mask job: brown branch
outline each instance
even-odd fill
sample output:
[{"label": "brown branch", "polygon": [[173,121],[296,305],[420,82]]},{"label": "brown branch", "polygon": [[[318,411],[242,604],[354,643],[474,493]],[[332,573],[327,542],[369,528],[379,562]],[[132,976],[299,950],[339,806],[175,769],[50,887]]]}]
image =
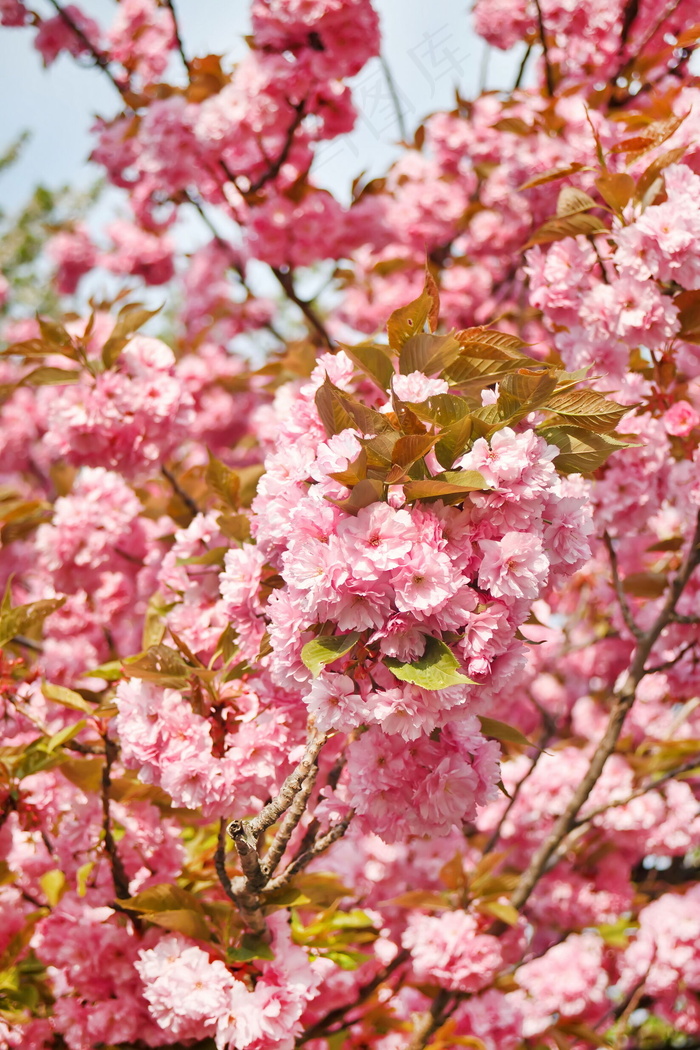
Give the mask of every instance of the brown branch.
[{"label": "brown branch", "polygon": [[536,752],[527,771],[516,785],[511,796],[497,825],[482,851],[484,855],[491,852],[499,840],[503,825],[516,802],[524,784],[534,772],[551,736],[549,730],[545,730],[538,743]]},{"label": "brown branch", "polygon": [[302,312],[311,325],[320,336],[330,349],[334,349],[334,345],[328,332],[309,301],[301,299],[295,291],[292,274],[287,268],[271,267],[273,273],[288,299],[296,305]]},{"label": "brown branch", "polygon": [[681,648],[674,657],[646,669],[646,674],[660,673],[674,666],[682,660],[684,656],[696,646],[697,641],[691,641]]},{"label": "brown branch", "polygon": [[271,163],[267,157],[269,169],[255,181],[251,181],[249,187],[243,194],[244,196],[256,194],[261,188],[278,175],[282,167],[288,158],[294,141],[294,136],[305,115],[306,99],[296,104],[289,103],[296,113],[287,131],[283,146],[276,160]]},{"label": "brown branch", "polygon": [[391,69],[384,55],[380,54],[379,59],[392,102],[395,114],[397,126],[402,140],[407,141],[407,130],[403,113],[401,107],[398,93]]},{"label": "brown branch", "polygon": [[270,846],[262,864],[262,869],[268,879],[273,875],[285,851],[291,837],[305,812],[308,801],[314,786],[318,771],[318,767],[315,763],[287,812]]},{"label": "brown branch", "polygon": [[271,892],[282,888],[288,884],[296,873],[302,870],[313,860],[322,854],[344,835],[354,815],[354,811],[334,825],[314,843],[312,847],[304,852],[298,854],[282,873],[268,883],[267,888]]},{"label": "brown branch", "polygon": [[110,67],[109,60],[105,54],[98,49],[67,11],[55,0],[49,0],[59,16],[81,42],[93,59],[96,65],[106,74],[129,108],[133,108],[129,99],[129,88],[119,82]]},{"label": "brown branch", "polygon": [[190,72],[190,64],[186,56],[183,44],[176,12],[174,4],[174,0],[164,0],[165,5],[170,11],[173,22],[173,27],[175,39],[180,56],[189,76]]},{"label": "brown branch", "polygon": [[695,769],[700,766],[700,752],[696,757],[669,771],[659,777],[655,780],[637,789],[624,798],[601,805],[589,812],[586,816],[577,818],[573,824],[572,831],[590,823],[599,815],[611,809],[621,807],[651,791],[660,787],[665,783]]},{"label": "brown branch", "polygon": [[511,90],[511,94],[520,88],[524,74],[526,66],[532,51],[532,44],[529,44],[525,51],[517,73],[516,79]]},{"label": "brown branch", "polygon": [[226,827],[226,821],[222,818],[219,829],[217,845],[214,858],[215,868],[219,881],[227,896],[236,904],[238,904],[237,898],[233,889],[232,882],[228,874],[226,867],[226,846],[227,842]]},{"label": "brown branch", "polygon": [[511,899],[511,903],[519,910],[523,907],[546,868],[551,857],[572,829],[578,814],[600,776],[607,760],[614,750],[625,719],[635,700],[637,687],[646,674],[645,665],[657,640],[670,621],[676,605],[692,573],[700,561],[700,517],[699,513],[690,548],[684,564],[669,588],[667,598],[662,609],[651,627],[638,641],[632,662],[625,680],[617,693],[606,730],[593,756],[587,772],[576,789],[568,805],[555,824],[552,830],[535,854],[523,875]]},{"label": "brown branch", "polygon": [[[256,817],[247,822],[251,840],[256,840],[260,834],[275,823],[289,807],[315,764],[319,753],[327,738],[327,734],[320,734],[315,729],[311,729],[309,739],[303,756],[296,768],[285,780],[276,797],[266,804]],[[230,826],[228,834],[232,834]]]},{"label": "brown branch", "polygon": [[[117,756],[117,745],[106,733],[104,737],[105,751],[105,763],[102,770],[101,785],[102,810],[103,816],[104,847],[109,859],[115,893],[118,900],[122,902],[129,899],[129,881],[117,848],[112,829],[112,824],[110,808],[111,770],[113,763]],[[139,921],[134,917],[135,924]]]},{"label": "brown branch", "polygon": [[547,91],[550,98],[554,98],[555,90],[554,75],[550,60],[546,38],[546,33],[543,14],[539,0],[534,0],[537,14],[539,33],[541,43],[543,51],[543,58],[545,66],[545,71]]},{"label": "brown branch", "polygon": [[611,539],[606,529],[603,535],[603,541],[607,549],[610,561],[614,588],[625,624],[632,635],[639,641],[643,638],[644,633],[635,621],[623,590],[618,568],[617,556],[613,546]]},{"label": "brown branch", "polygon": [[422,1050],[428,1043],[433,1034],[437,1031],[449,1016],[449,1012],[454,1009],[459,999],[452,996],[450,992],[443,988],[436,995],[429,1010],[416,1025],[412,1038],[408,1045],[407,1050]]},{"label": "brown branch", "polygon": [[[375,975],[371,980],[359,988],[353,1002],[336,1007],[317,1021],[297,1039],[295,1046],[299,1047],[312,1040],[323,1037],[331,1026],[344,1019],[346,1014],[366,1001],[380,985],[384,983],[394,972],[410,958],[410,952],[405,949],[399,951],[392,961]],[[327,1033],[331,1035],[336,1033]]]},{"label": "brown branch", "polygon": [[161,472],[171,486],[174,492],[180,499],[194,517],[200,513],[200,509],[194,499],[183,489],[178,480],[170,469],[166,465],[161,465]]},{"label": "brown branch", "polygon": [[263,909],[263,890],[276,888],[261,865],[258,840],[262,834],[292,806],[315,767],[318,755],[327,738],[327,734],[320,734],[312,726],[305,751],[295,770],[286,778],[278,794],[251,820],[233,820],[228,824],[227,833],[234,841],[243,876],[231,883],[225,869],[225,854],[220,835],[215,862],[217,873],[226,892],[237,904],[242,918],[252,931],[261,936],[267,936],[268,932]]}]

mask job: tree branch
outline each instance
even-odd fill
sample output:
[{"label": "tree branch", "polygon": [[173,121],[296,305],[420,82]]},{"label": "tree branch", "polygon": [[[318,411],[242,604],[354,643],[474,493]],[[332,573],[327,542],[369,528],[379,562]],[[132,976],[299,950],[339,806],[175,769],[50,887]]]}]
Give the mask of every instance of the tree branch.
[{"label": "tree branch", "polygon": [[402,140],[406,142],[407,136],[407,130],[396,85],[389,65],[384,55],[380,54],[379,59],[394,108],[397,126]]},{"label": "tree branch", "polygon": [[603,535],[603,541],[607,549],[610,561],[614,588],[625,624],[630,632],[638,641],[642,639],[643,633],[635,621],[623,590],[618,568],[617,556],[613,546],[611,539],[606,529]]},{"label": "tree branch", "polygon": [[523,875],[511,899],[511,903],[519,910],[523,907],[546,868],[550,858],[573,827],[579,812],[600,776],[608,757],[612,754],[620,734],[626,716],[634,702],[638,685],[646,674],[645,665],[655,643],[670,621],[676,605],[692,573],[700,561],[700,514],[685,563],[669,588],[667,599],[651,628],[639,639],[629,671],[616,697],[606,730],[593,756],[587,772],[576,789],[568,805],[555,824],[552,830],[535,854]]},{"label": "tree branch", "polygon": [[[129,898],[129,882],[113,834],[110,807],[111,769],[118,752],[116,743],[105,733],[104,737],[105,751],[105,763],[102,770],[101,785],[102,810],[103,816],[104,846],[109,859],[115,893],[118,901],[123,901]],[[135,925],[138,921],[134,916]]]},{"label": "tree branch", "polygon": [[344,835],[355,813],[353,811],[332,827],[322,836],[317,840],[311,848],[297,855],[287,867],[284,872],[268,883],[267,889],[271,892],[282,888],[290,882],[293,876],[303,869],[313,860],[322,854]]},{"label": "tree branch", "polygon": [[174,492],[195,518],[200,513],[200,509],[194,499],[183,489],[178,480],[170,469],[163,464],[161,467],[161,472],[171,486]]},{"label": "tree branch", "polygon": [[287,812],[270,846],[262,864],[263,871],[268,879],[273,875],[285,851],[292,834],[298,825],[304,813],[318,773],[318,767],[315,763]]},{"label": "tree branch", "polygon": [[190,71],[190,64],[186,56],[179,27],[178,20],[174,4],[174,0],[164,0],[166,6],[170,11],[173,22],[174,35],[179,53],[189,77]]},{"label": "tree branch", "polygon": [[269,166],[268,170],[256,180],[250,182],[249,188],[245,191],[238,190],[245,196],[252,195],[258,192],[268,182],[276,178],[289,156],[293,144],[295,132],[299,127],[305,115],[306,98],[296,104],[289,103],[296,113],[287,131],[283,146],[276,160],[271,163],[266,156]]},{"label": "tree branch", "polygon": [[129,108],[133,108],[128,98],[129,92],[128,87],[118,81],[111,69],[108,57],[98,49],[66,10],[61,5],[57,0],[49,0],[60,17],[80,41],[91,56],[98,67],[106,74]]},{"label": "tree branch", "polygon": [[394,972],[410,958],[410,952],[405,949],[399,951],[392,961],[375,975],[369,982],[359,988],[352,1003],[336,1007],[317,1021],[297,1039],[295,1046],[299,1047],[312,1040],[321,1038],[326,1034],[329,1027],[343,1020],[348,1012],[364,1003],[373,993]]},{"label": "tree branch", "polygon": [[550,60],[546,38],[546,33],[543,15],[539,0],[534,0],[537,14],[539,33],[541,43],[543,51],[543,57],[545,69],[547,92],[550,98],[554,98],[555,90],[554,75]]},{"label": "tree branch", "polygon": [[297,305],[311,325],[331,350],[335,348],[329,334],[309,301],[301,299],[295,291],[292,274],[289,270],[275,267],[271,267],[273,273],[285,294],[290,301]]}]

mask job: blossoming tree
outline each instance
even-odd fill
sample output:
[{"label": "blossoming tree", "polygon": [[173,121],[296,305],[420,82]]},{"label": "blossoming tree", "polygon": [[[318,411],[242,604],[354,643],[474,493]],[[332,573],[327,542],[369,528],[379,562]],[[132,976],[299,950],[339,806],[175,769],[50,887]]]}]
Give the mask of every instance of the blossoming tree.
[{"label": "blossoming tree", "polygon": [[[473,24],[491,46],[525,51],[517,84],[429,116],[382,179],[356,181],[345,205],[314,181],[318,146],[351,130],[356,117],[349,80],[380,52],[379,20],[369,0],[253,0],[248,55],[240,62],[190,53],[171,0],[121,0],[108,27],[72,4],[38,12],[20,0],[0,0],[2,25],[29,32],[46,66],[64,52],[103,71],[120,99],[120,114],[95,126],[93,158],[123,195],[122,216],[103,228],[84,218],[50,223],[43,259],[52,272],[54,313],[28,314],[10,254],[0,284],[4,347],[0,361],[0,1047],[34,1050],[334,1049],[657,1050],[700,1046],[700,633],[700,87],[688,67],[700,36],[694,0],[477,0]],[[194,215],[207,235],[204,246],[185,256],[181,229]],[[111,273],[111,302],[86,298],[85,277]],[[166,316],[139,304],[155,285],[167,302]],[[326,277],[325,291],[310,299],[299,290]],[[268,350],[251,365],[241,345]]]}]

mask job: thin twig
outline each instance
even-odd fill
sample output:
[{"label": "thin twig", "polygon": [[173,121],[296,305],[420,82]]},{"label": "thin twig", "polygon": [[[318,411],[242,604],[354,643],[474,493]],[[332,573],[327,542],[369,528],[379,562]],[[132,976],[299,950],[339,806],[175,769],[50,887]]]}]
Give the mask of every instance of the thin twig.
[{"label": "thin twig", "polygon": [[646,674],[653,674],[662,672],[674,666],[690,651],[695,648],[697,642],[694,640],[682,647],[676,655],[668,660],[653,666],[646,669]]},{"label": "thin twig", "polygon": [[268,879],[273,875],[285,851],[291,837],[299,823],[304,813],[318,773],[318,766],[314,765],[287,812],[271,844],[262,864],[263,870]]},{"label": "thin twig", "polygon": [[366,1001],[380,985],[384,983],[394,972],[410,958],[410,952],[403,948],[394,958],[368,982],[359,988],[352,1003],[336,1007],[317,1021],[298,1038],[295,1045],[299,1047],[312,1040],[323,1037],[329,1028],[336,1023],[344,1020],[346,1014]]},{"label": "thin twig", "polygon": [[355,813],[351,812],[317,840],[309,850],[299,854],[277,878],[271,880],[266,887],[271,892],[282,888],[290,882],[293,876],[303,869],[313,860],[322,854],[344,835]]},{"label": "thin twig", "polygon": [[166,6],[170,11],[172,17],[174,34],[178,50],[182,60],[189,77],[190,71],[190,64],[185,52],[179,27],[178,20],[174,4],[174,0],[164,0]]},{"label": "thin twig", "polygon": [[546,78],[547,92],[550,98],[554,98],[555,90],[554,75],[550,60],[546,38],[546,33],[543,14],[539,0],[534,0],[537,15],[540,39],[543,51],[543,58],[545,66],[545,74]]},{"label": "thin twig", "polygon": [[171,486],[173,490],[192,514],[195,518],[200,513],[200,509],[194,499],[183,489],[178,480],[170,469],[166,465],[161,465],[161,472]]},{"label": "thin twig", "polygon": [[244,196],[252,195],[256,193],[268,182],[276,178],[289,156],[294,140],[294,136],[305,115],[306,98],[296,104],[290,104],[296,113],[287,131],[284,144],[276,160],[271,163],[268,159],[269,166],[266,172],[255,181],[251,181],[248,189],[244,192]]},{"label": "thin twig", "polygon": [[334,345],[328,332],[309,301],[301,299],[296,292],[291,272],[287,269],[271,267],[273,273],[285,294],[290,301],[297,305],[311,325],[321,337],[330,349],[334,349]]},{"label": "thin twig", "polygon": [[613,546],[612,541],[606,530],[603,535],[603,541],[607,549],[610,561],[614,588],[625,624],[632,635],[639,641],[643,638],[644,633],[636,623],[633,616],[625,594],[623,590],[618,568],[617,556]]},{"label": "thin twig", "polygon": [[504,823],[516,802],[524,784],[534,772],[550,738],[550,732],[546,729],[537,745],[537,750],[527,771],[516,785],[496,827],[482,851],[484,855],[491,852],[499,840]]},{"label": "thin twig", "polygon": [[511,903],[519,910],[523,907],[546,868],[550,858],[571,830],[581,808],[589,796],[617,742],[625,719],[635,700],[637,687],[646,674],[645,665],[656,641],[669,623],[678,601],[690,577],[700,560],[700,517],[699,513],[690,548],[684,564],[669,588],[667,599],[652,626],[638,641],[630,668],[616,697],[606,730],[593,756],[587,772],[576,789],[568,805],[555,824],[552,830],[535,854],[523,875],[511,899]]},{"label": "thin twig", "polygon": [[60,17],[82,43],[97,65],[108,77],[130,109],[131,105],[127,97],[129,92],[128,87],[118,81],[111,69],[107,56],[98,49],[67,11],[55,0],[49,0]]},{"label": "thin twig", "polygon": [[407,142],[407,130],[398,92],[389,64],[384,55],[380,54],[379,59],[384,75],[394,109],[397,126],[402,140]]},{"label": "thin twig", "polygon": [[[109,859],[110,867],[116,896],[118,901],[129,900],[129,881],[113,835],[110,805],[111,775],[111,769],[118,752],[116,744],[106,733],[104,737],[105,751],[105,763],[102,770],[101,785],[102,810],[103,816],[104,847]],[[139,921],[134,917],[135,924]]]},{"label": "thin twig", "polygon": [[[17,711],[25,718],[46,737],[51,737],[53,733],[49,726],[34,714],[25,703],[24,703],[16,696],[11,696],[7,697]],[[75,740],[70,740],[63,743],[62,747],[80,754],[105,755],[103,749],[96,745],[85,744]]]},{"label": "thin twig", "polygon": [[511,90],[511,94],[520,88],[528,60],[531,54],[533,45],[530,42],[525,51],[517,73],[516,79]]},{"label": "thin twig", "polygon": [[15,635],[10,639],[10,643],[14,644],[38,653],[43,652],[43,644],[28,638],[23,635]]},{"label": "thin twig", "polygon": [[607,803],[599,806],[584,816],[576,819],[573,824],[573,830],[591,823],[599,815],[611,809],[621,807],[651,791],[657,789],[667,782],[695,769],[700,767],[700,752],[694,759],[689,760],[673,770],[667,772],[648,784],[637,789],[624,798]]},{"label": "thin twig", "polygon": [[[230,267],[236,274],[242,287],[251,299],[254,295],[246,281],[244,270],[239,261],[231,244],[218,232],[211,219],[207,214],[201,202],[188,193],[188,200],[197,211],[200,217],[211,233],[216,244],[229,255]],[[281,342],[285,342],[283,338],[271,322],[266,322],[264,327]]]}]

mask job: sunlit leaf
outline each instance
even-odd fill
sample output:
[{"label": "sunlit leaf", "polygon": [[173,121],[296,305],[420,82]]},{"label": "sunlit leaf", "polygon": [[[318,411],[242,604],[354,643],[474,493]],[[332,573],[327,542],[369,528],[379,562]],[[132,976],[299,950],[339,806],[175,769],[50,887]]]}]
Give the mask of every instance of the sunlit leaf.
[{"label": "sunlit leaf", "polygon": [[432,691],[459,684],[476,684],[459,670],[459,662],[446,644],[437,638],[429,637],[426,641],[425,651],[419,659],[408,663],[391,657],[384,657],[383,662],[396,678]]},{"label": "sunlit leaf", "polygon": [[345,634],[330,636],[320,636],[305,644],[301,652],[302,663],[312,672],[313,677],[317,677],[324,667],[350,652],[360,637],[360,633],[353,631]]}]

